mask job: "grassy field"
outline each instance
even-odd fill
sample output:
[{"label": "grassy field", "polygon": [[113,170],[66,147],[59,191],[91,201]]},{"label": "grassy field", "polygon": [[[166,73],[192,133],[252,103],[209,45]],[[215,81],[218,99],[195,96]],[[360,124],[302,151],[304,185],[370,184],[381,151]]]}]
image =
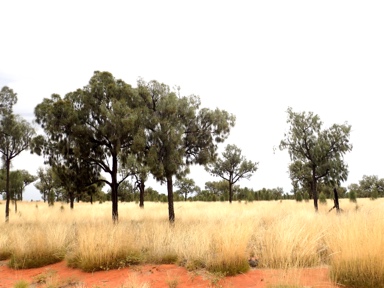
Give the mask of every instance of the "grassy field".
[{"label": "grassy field", "polygon": [[[41,202],[18,203],[18,214],[10,214],[10,223],[0,223],[0,259],[8,261],[9,266],[18,269],[42,266],[66,259],[69,266],[79,268],[85,271],[108,270],[134,264],[149,263],[175,263],[191,270],[204,268],[212,272],[233,275],[247,271],[249,267],[248,260],[252,257],[259,259],[258,268],[290,268],[329,265],[332,279],[349,287],[384,287],[384,262],[381,257],[384,253],[384,198],[373,201],[366,199],[358,199],[356,204],[341,198],[340,205],[344,211],[338,215],[334,210],[328,212],[333,203],[329,200],[327,205],[320,205],[318,214],[314,212],[312,202],[296,202],[292,200],[244,203],[200,202],[175,202],[176,221],[174,225],[169,225],[167,204],[146,202],[145,209],[140,209],[136,203],[119,203],[119,223],[113,226],[111,216],[111,203],[96,204],[82,203],[77,204],[72,212],[66,204],[57,203],[52,208]],[[0,210],[6,207],[3,201]]]}]

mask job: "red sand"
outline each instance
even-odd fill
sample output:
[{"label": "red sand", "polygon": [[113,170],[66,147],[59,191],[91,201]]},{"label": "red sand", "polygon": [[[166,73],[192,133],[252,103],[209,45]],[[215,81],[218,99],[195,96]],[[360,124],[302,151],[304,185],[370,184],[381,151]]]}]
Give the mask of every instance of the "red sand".
[{"label": "red sand", "polygon": [[27,281],[33,287],[47,287],[50,285],[56,287],[68,287],[97,288],[117,287],[122,288],[124,284],[128,287],[133,287],[127,285],[131,281],[135,281],[135,283],[147,283],[149,288],[190,287],[217,287],[230,288],[239,287],[243,288],[258,287],[262,288],[272,284],[294,284],[306,287],[321,288],[334,288],[338,287],[331,282],[328,276],[328,267],[322,267],[290,270],[252,269],[247,273],[231,277],[219,277],[204,271],[187,271],[185,268],[174,265],[150,265],[134,266],[118,270],[104,271],[92,273],[87,273],[77,269],[68,268],[64,261],[56,264],[50,265],[40,268],[21,270],[15,270],[11,269],[6,266],[6,260],[0,263],[0,287],[12,288],[15,283],[21,280]]}]

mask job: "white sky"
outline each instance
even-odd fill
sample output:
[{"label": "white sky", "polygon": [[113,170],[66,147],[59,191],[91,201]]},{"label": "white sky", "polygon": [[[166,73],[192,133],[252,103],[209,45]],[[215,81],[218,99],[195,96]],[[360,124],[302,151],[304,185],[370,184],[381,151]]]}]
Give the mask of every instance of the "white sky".
[{"label": "white sky", "polygon": [[[278,146],[288,127],[286,111],[290,105],[295,112],[311,111],[319,115],[327,127],[333,123],[342,124],[346,121],[352,125],[351,141],[355,148],[345,158],[350,170],[348,180],[343,186],[358,182],[365,175],[376,175],[383,179],[381,163],[384,159],[381,98],[384,94],[384,1],[308,1],[65,1],[5,1],[0,1],[0,27],[2,43],[0,47],[0,87],[9,86],[18,94],[19,101],[14,111],[32,122],[34,106],[53,93],[65,94],[86,85],[95,70],[107,71],[135,87],[137,78],[142,77],[147,81],[154,79],[172,86],[180,85],[182,94],[195,94],[201,97],[203,107],[224,109],[236,115],[237,121],[228,140],[221,146],[221,151],[226,144],[236,144],[248,160],[259,162],[259,169],[250,180],[240,180],[238,184],[256,189],[283,187],[286,193],[292,189],[287,171],[289,162],[288,151],[278,151],[274,155],[273,148]],[[13,169],[26,169],[34,175],[44,160],[27,152],[14,161]],[[192,168],[191,178],[203,189],[205,181],[220,181],[200,168]],[[167,187],[148,184],[164,194]],[[35,189],[31,184],[26,193],[27,199]]]}]

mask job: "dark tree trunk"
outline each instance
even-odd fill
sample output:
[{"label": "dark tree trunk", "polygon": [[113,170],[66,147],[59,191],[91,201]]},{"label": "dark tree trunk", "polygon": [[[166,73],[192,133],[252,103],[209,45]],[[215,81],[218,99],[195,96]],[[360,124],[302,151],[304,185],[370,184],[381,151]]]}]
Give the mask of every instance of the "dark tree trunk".
[{"label": "dark tree trunk", "polygon": [[111,190],[112,210],[112,219],[114,224],[117,224],[118,220],[118,194],[117,175],[117,157],[116,155],[112,155],[112,171],[111,175],[112,181],[111,186]]},{"label": "dark tree trunk", "polygon": [[70,193],[69,195],[70,203],[70,209],[74,209],[74,204],[75,198],[73,194],[74,193]]},{"label": "dark tree trunk", "polygon": [[5,222],[9,222],[9,214],[10,196],[9,186],[10,166],[10,161],[8,158],[6,161],[6,200],[5,217]]},{"label": "dark tree trunk", "polygon": [[183,198],[185,198],[184,200],[186,203],[187,199],[187,193],[189,192],[185,192],[185,197]]},{"label": "dark tree trunk", "polygon": [[233,194],[232,187],[233,186],[230,180],[229,183],[229,203],[232,203],[233,198]]},{"label": "dark tree trunk", "polygon": [[311,188],[312,186],[312,191],[314,203],[314,207],[316,212],[318,211],[318,201],[317,186],[317,182],[315,173],[315,169],[313,169],[312,172],[312,183]]},{"label": "dark tree trunk", "polygon": [[17,200],[15,199],[14,201],[15,213],[17,213]]},{"label": "dark tree trunk", "polygon": [[93,203],[93,195],[91,192],[90,197],[90,202],[92,206]]},{"label": "dark tree trunk", "polygon": [[335,187],[334,190],[334,205],[338,213],[340,210],[339,205],[339,201],[337,189]]},{"label": "dark tree trunk", "polygon": [[140,193],[139,206],[140,208],[144,208],[144,199],[145,185],[143,180],[140,180],[138,183],[138,185]]},{"label": "dark tree trunk", "polygon": [[333,209],[336,208],[337,213],[339,213],[340,212],[339,201],[338,193],[336,188],[335,187],[333,191],[334,193],[334,204],[333,208],[330,209],[329,212]]},{"label": "dark tree trunk", "polygon": [[168,203],[169,219],[170,223],[174,223],[175,219],[174,207],[173,194],[173,183],[172,176],[168,176],[167,179],[167,185],[168,199]]}]

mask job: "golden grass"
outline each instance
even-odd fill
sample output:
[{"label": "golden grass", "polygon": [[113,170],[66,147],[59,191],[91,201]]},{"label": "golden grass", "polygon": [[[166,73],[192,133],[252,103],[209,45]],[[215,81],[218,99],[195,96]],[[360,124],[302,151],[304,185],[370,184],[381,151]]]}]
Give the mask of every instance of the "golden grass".
[{"label": "golden grass", "polygon": [[[45,265],[36,259],[52,259],[49,261],[59,261],[64,258],[71,267],[78,267],[85,271],[105,270],[118,268],[139,263],[176,263],[191,269],[205,268],[210,271],[231,275],[245,272],[249,269],[248,260],[252,256],[259,260],[259,268],[291,268],[330,265],[333,279],[337,282],[352,285],[358,280],[366,281],[365,277],[384,283],[384,263],[380,258],[384,253],[384,198],[373,201],[366,199],[358,199],[359,209],[347,199],[341,199],[340,204],[345,212],[337,214],[334,210],[328,212],[332,207],[331,201],[325,205],[320,205],[318,214],[314,212],[312,202],[297,202],[292,200],[274,201],[263,201],[250,203],[194,202],[175,202],[176,223],[171,226],[168,221],[167,204],[147,202],[144,210],[133,203],[119,203],[119,224],[112,225],[111,203],[96,204],[78,203],[72,212],[67,206],[60,210],[60,204],[50,207],[43,203],[19,203],[19,214],[10,214],[10,223],[0,223],[0,257],[6,258],[10,256],[10,266],[17,268],[26,268],[34,262],[38,265]],[[375,285],[365,287],[384,287]]]}]

